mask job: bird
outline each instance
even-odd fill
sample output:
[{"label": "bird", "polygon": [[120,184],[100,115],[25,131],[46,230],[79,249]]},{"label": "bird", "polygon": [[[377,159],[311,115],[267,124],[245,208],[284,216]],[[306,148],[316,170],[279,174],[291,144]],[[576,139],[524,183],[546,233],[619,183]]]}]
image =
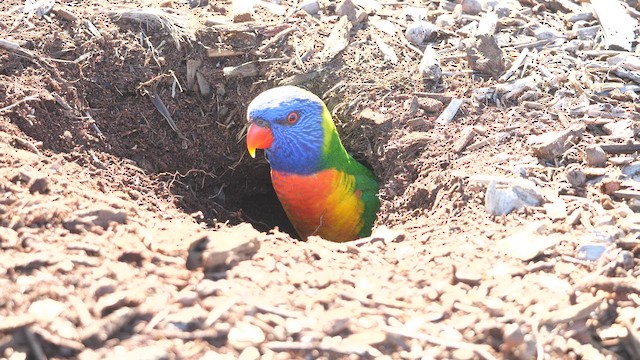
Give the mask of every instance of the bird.
[{"label": "bird", "polygon": [[264,149],[271,168],[271,180],[276,194],[295,230],[304,241],[313,234],[334,242],[346,242],[370,235],[380,206],[378,180],[372,171],[356,160],[347,152],[341,141],[331,114],[322,100],[311,92],[296,86],[281,86],[266,90],[253,99],[247,107],[248,126],[246,143],[249,155],[255,159],[256,149]]}]

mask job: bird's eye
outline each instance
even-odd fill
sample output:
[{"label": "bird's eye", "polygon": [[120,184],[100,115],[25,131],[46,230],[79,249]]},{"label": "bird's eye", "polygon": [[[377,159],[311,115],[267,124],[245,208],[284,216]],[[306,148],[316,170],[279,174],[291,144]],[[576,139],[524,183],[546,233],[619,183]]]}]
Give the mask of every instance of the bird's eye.
[{"label": "bird's eye", "polygon": [[296,112],[292,112],[288,114],[287,119],[288,123],[290,124],[294,124],[298,121],[299,117],[299,114]]}]

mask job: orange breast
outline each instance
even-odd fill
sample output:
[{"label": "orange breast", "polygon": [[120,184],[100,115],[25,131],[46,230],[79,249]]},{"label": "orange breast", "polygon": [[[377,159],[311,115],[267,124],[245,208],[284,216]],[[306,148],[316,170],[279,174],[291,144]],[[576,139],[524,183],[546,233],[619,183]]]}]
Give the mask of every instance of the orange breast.
[{"label": "orange breast", "polygon": [[271,175],[274,188],[289,218],[301,237],[306,238],[312,235],[317,235],[329,240],[341,242],[355,239],[363,225],[362,214],[364,210],[364,205],[360,198],[359,193],[355,188],[355,177],[335,170],[325,170],[312,175],[301,175],[280,173],[272,170]]}]

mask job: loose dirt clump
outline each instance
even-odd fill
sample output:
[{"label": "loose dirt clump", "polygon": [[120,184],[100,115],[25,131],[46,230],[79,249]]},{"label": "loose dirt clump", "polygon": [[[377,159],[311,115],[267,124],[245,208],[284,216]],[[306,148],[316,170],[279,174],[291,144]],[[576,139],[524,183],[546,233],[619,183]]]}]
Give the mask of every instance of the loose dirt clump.
[{"label": "loose dirt clump", "polygon": [[[608,6],[620,21],[611,21],[600,0],[589,3],[568,1],[435,2],[329,1],[235,2],[178,1],[141,3],[88,1],[80,2],[2,2],[0,10],[0,358],[277,359],[299,358],[474,359],[640,359],[639,215],[638,107],[637,2],[611,1]],[[260,91],[282,84],[299,85],[319,95],[332,112],[345,147],[379,176],[381,207],[372,237],[338,245],[313,236],[307,242],[298,240],[271,187],[268,161],[248,158],[244,144],[246,106]]]}]

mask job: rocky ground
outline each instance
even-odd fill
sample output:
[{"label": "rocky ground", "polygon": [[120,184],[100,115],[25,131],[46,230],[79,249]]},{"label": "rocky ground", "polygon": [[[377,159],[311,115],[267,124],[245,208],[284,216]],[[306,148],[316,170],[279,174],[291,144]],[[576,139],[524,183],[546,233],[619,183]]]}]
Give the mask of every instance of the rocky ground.
[{"label": "rocky ground", "polygon": [[[58,1],[24,2],[9,0],[0,5],[0,357],[10,359],[80,358],[195,359],[383,358],[399,359],[640,359],[640,214],[640,168],[638,139],[640,60],[637,55],[637,2],[549,0],[492,1],[257,1],[253,7],[242,1]],[[298,241],[271,188],[267,159],[247,157],[244,142],[246,105],[261,91],[283,83],[305,87],[323,98],[333,113],[345,146],[354,156],[369,165],[380,179],[382,205],[372,237],[341,244],[313,238]]]}]

